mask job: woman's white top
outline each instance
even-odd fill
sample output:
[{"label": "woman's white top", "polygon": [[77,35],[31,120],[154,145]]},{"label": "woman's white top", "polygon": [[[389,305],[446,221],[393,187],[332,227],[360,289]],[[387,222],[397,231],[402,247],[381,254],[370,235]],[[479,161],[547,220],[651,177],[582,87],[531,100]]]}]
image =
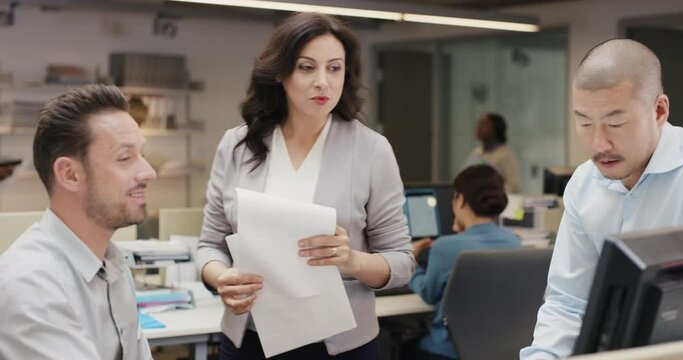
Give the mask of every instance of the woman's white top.
[{"label": "woman's white top", "polygon": [[320,171],[325,141],[331,123],[330,118],[328,118],[315,143],[297,170],[295,169],[289,156],[284,137],[279,126],[274,129],[269,157],[271,157],[269,162],[264,193],[272,195],[279,196],[312,204],[316,188]]},{"label": "woman's white top", "polygon": [[[269,154],[270,158],[268,165],[268,169],[265,186],[264,193],[304,202],[312,203],[314,196],[320,171],[325,141],[330,126],[331,115],[327,120],[315,143],[298,169],[295,169],[290,158],[280,126],[274,128],[271,146]],[[247,328],[254,331],[257,330],[250,313],[247,323]]]}]

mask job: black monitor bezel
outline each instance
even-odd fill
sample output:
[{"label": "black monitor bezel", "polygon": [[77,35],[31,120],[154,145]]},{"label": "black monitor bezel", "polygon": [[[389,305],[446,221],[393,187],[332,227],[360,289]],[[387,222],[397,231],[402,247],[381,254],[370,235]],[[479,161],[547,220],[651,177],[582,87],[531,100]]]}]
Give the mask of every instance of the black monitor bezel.
[{"label": "black monitor bezel", "polygon": [[[573,354],[577,355],[642,346],[652,344],[651,339],[655,325],[655,320],[660,299],[655,291],[662,280],[676,273],[677,281],[683,282],[683,227],[628,233],[611,236],[606,239],[596,269],[580,333],[575,344]],[[624,290],[623,300],[619,305],[619,312],[614,329],[608,328],[609,324],[605,320],[609,315],[610,300],[615,300],[615,288]]]},{"label": "black monitor bezel", "polygon": [[[404,205],[404,212],[408,221],[409,232],[412,240],[422,238],[431,238],[435,239],[441,235],[441,230],[440,213],[438,199],[435,189],[427,188],[415,188],[411,189],[407,189],[404,191],[404,195],[406,198]],[[436,204],[434,208],[436,222],[437,224],[437,232],[434,234],[423,235],[417,236],[413,236],[412,230],[410,227],[410,217],[408,203],[408,198],[414,196],[424,196],[427,195],[432,196],[436,199]]]}]

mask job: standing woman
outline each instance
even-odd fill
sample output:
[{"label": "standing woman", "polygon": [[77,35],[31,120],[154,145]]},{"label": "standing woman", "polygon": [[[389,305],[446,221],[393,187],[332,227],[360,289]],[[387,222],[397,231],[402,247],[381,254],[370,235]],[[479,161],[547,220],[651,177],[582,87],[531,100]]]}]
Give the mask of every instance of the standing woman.
[{"label": "standing woman", "polygon": [[[204,221],[199,243],[199,262],[203,281],[220,294],[227,310],[237,315],[249,312],[262,286],[262,278],[256,274],[246,274],[232,266],[230,251],[225,242],[225,236],[236,232],[236,188],[240,187],[335,208],[337,212],[337,228],[334,235],[302,239],[300,254],[312,266],[332,265],[339,267],[357,324],[356,328],[329,338],[322,342],[304,346],[276,357],[280,359],[324,359],[336,354],[335,359],[376,359],[380,357],[378,338],[379,327],[375,311],[374,290],[403,286],[410,280],[414,266],[406,220],[403,214],[403,189],[396,160],[388,141],[356,120],[362,104],[358,91],[361,86],[359,45],[356,36],[336,18],[316,13],[299,13],[288,18],[276,28],[265,49],[255,62],[247,95],[240,108],[245,124],[227,131],[218,146],[208,186]],[[264,359],[255,324],[249,319],[242,346],[238,348],[224,335],[221,345],[221,359]],[[224,316],[222,327],[226,330],[228,318]]]},{"label": "standing woman", "polygon": [[517,158],[507,145],[506,122],[502,115],[494,113],[484,113],[478,121],[476,137],[482,143],[473,149],[463,168],[468,166],[480,164],[487,164],[495,168],[501,175],[505,182],[505,190],[509,193],[518,193],[520,190],[520,184]]}]

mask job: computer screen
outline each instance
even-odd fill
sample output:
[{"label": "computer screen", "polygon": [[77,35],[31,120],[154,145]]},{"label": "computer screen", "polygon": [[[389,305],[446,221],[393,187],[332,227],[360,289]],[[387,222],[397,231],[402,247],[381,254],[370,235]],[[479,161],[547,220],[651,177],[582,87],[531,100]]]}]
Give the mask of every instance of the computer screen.
[{"label": "computer screen", "polygon": [[408,222],[410,234],[413,239],[428,237],[435,238],[440,235],[440,230],[439,213],[436,194],[435,190],[427,189],[413,189],[405,191],[406,201],[404,209]]},{"label": "computer screen", "polygon": [[406,189],[406,192],[414,190],[427,190],[432,191],[436,194],[437,204],[439,215],[440,235],[448,235],[454,233],[452,229],[454,218],[454,213],[452,207],[452,200],[454,188],[452,183],[443,182],[435,183],[426,183],[409,183],[405,185]]},{"label": "computer screen", "polygon": [[575,355],[683,340],[683,228],[676,228],[644,232],[628,233],[612,236],[606,239],[597,267],[580,333],[574,348]]},{"label": "computer screen", "polygon": [[554,194],[559,196],[563,196],[564,191],[573,173],[574,168],[569,168],[556,167],[552,168],[545,168],[543,175],[543,194]]}]

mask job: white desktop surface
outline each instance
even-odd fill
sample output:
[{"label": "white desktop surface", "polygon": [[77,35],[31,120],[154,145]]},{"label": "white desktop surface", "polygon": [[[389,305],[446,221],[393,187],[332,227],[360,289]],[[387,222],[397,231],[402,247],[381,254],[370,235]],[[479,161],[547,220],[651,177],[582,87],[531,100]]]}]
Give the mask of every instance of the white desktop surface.
[{"label": "white desktop surface", "polygon": [[[220,332],[220,323],[224,309],[219,297],[214,298],[197,301],[197,306],[193,309],[179,310],[150,314],[154,318],[167,326],[165,328],[153,329],[142,329],[147,339],[156,339],[216,333]],[[417,293],[404,295],[384,296],[376,298],[376,312],[378,317],[394,316],[428,312],[433,311],[435,306],[424,303]]]},{"label": "white desktop surface", "polygon": [[224,307],[219,297],[197,301],[195,309],[178,310],[149,314],[155,319],[166,325],[164,328],[150,329],[143,329],[142,331],[147,339],[153,339],[184,336],[202,334],[220,333],[220,324]]},{"label": "white desktop surface", "polygon": [[421,313],[434,311],[434,306],[425,303],[418,294],[403,294],[405,295],[382,296],[376,298],[376,313],[378,317],[385,317]]},{"label": "white desktop surface", "polygon": [[683,341],[678,341],[669,343],[653,345],[629,349],[604,352],[594,354],[571,357],[570,359],[581,360],[678,360],[683,359]]}]

